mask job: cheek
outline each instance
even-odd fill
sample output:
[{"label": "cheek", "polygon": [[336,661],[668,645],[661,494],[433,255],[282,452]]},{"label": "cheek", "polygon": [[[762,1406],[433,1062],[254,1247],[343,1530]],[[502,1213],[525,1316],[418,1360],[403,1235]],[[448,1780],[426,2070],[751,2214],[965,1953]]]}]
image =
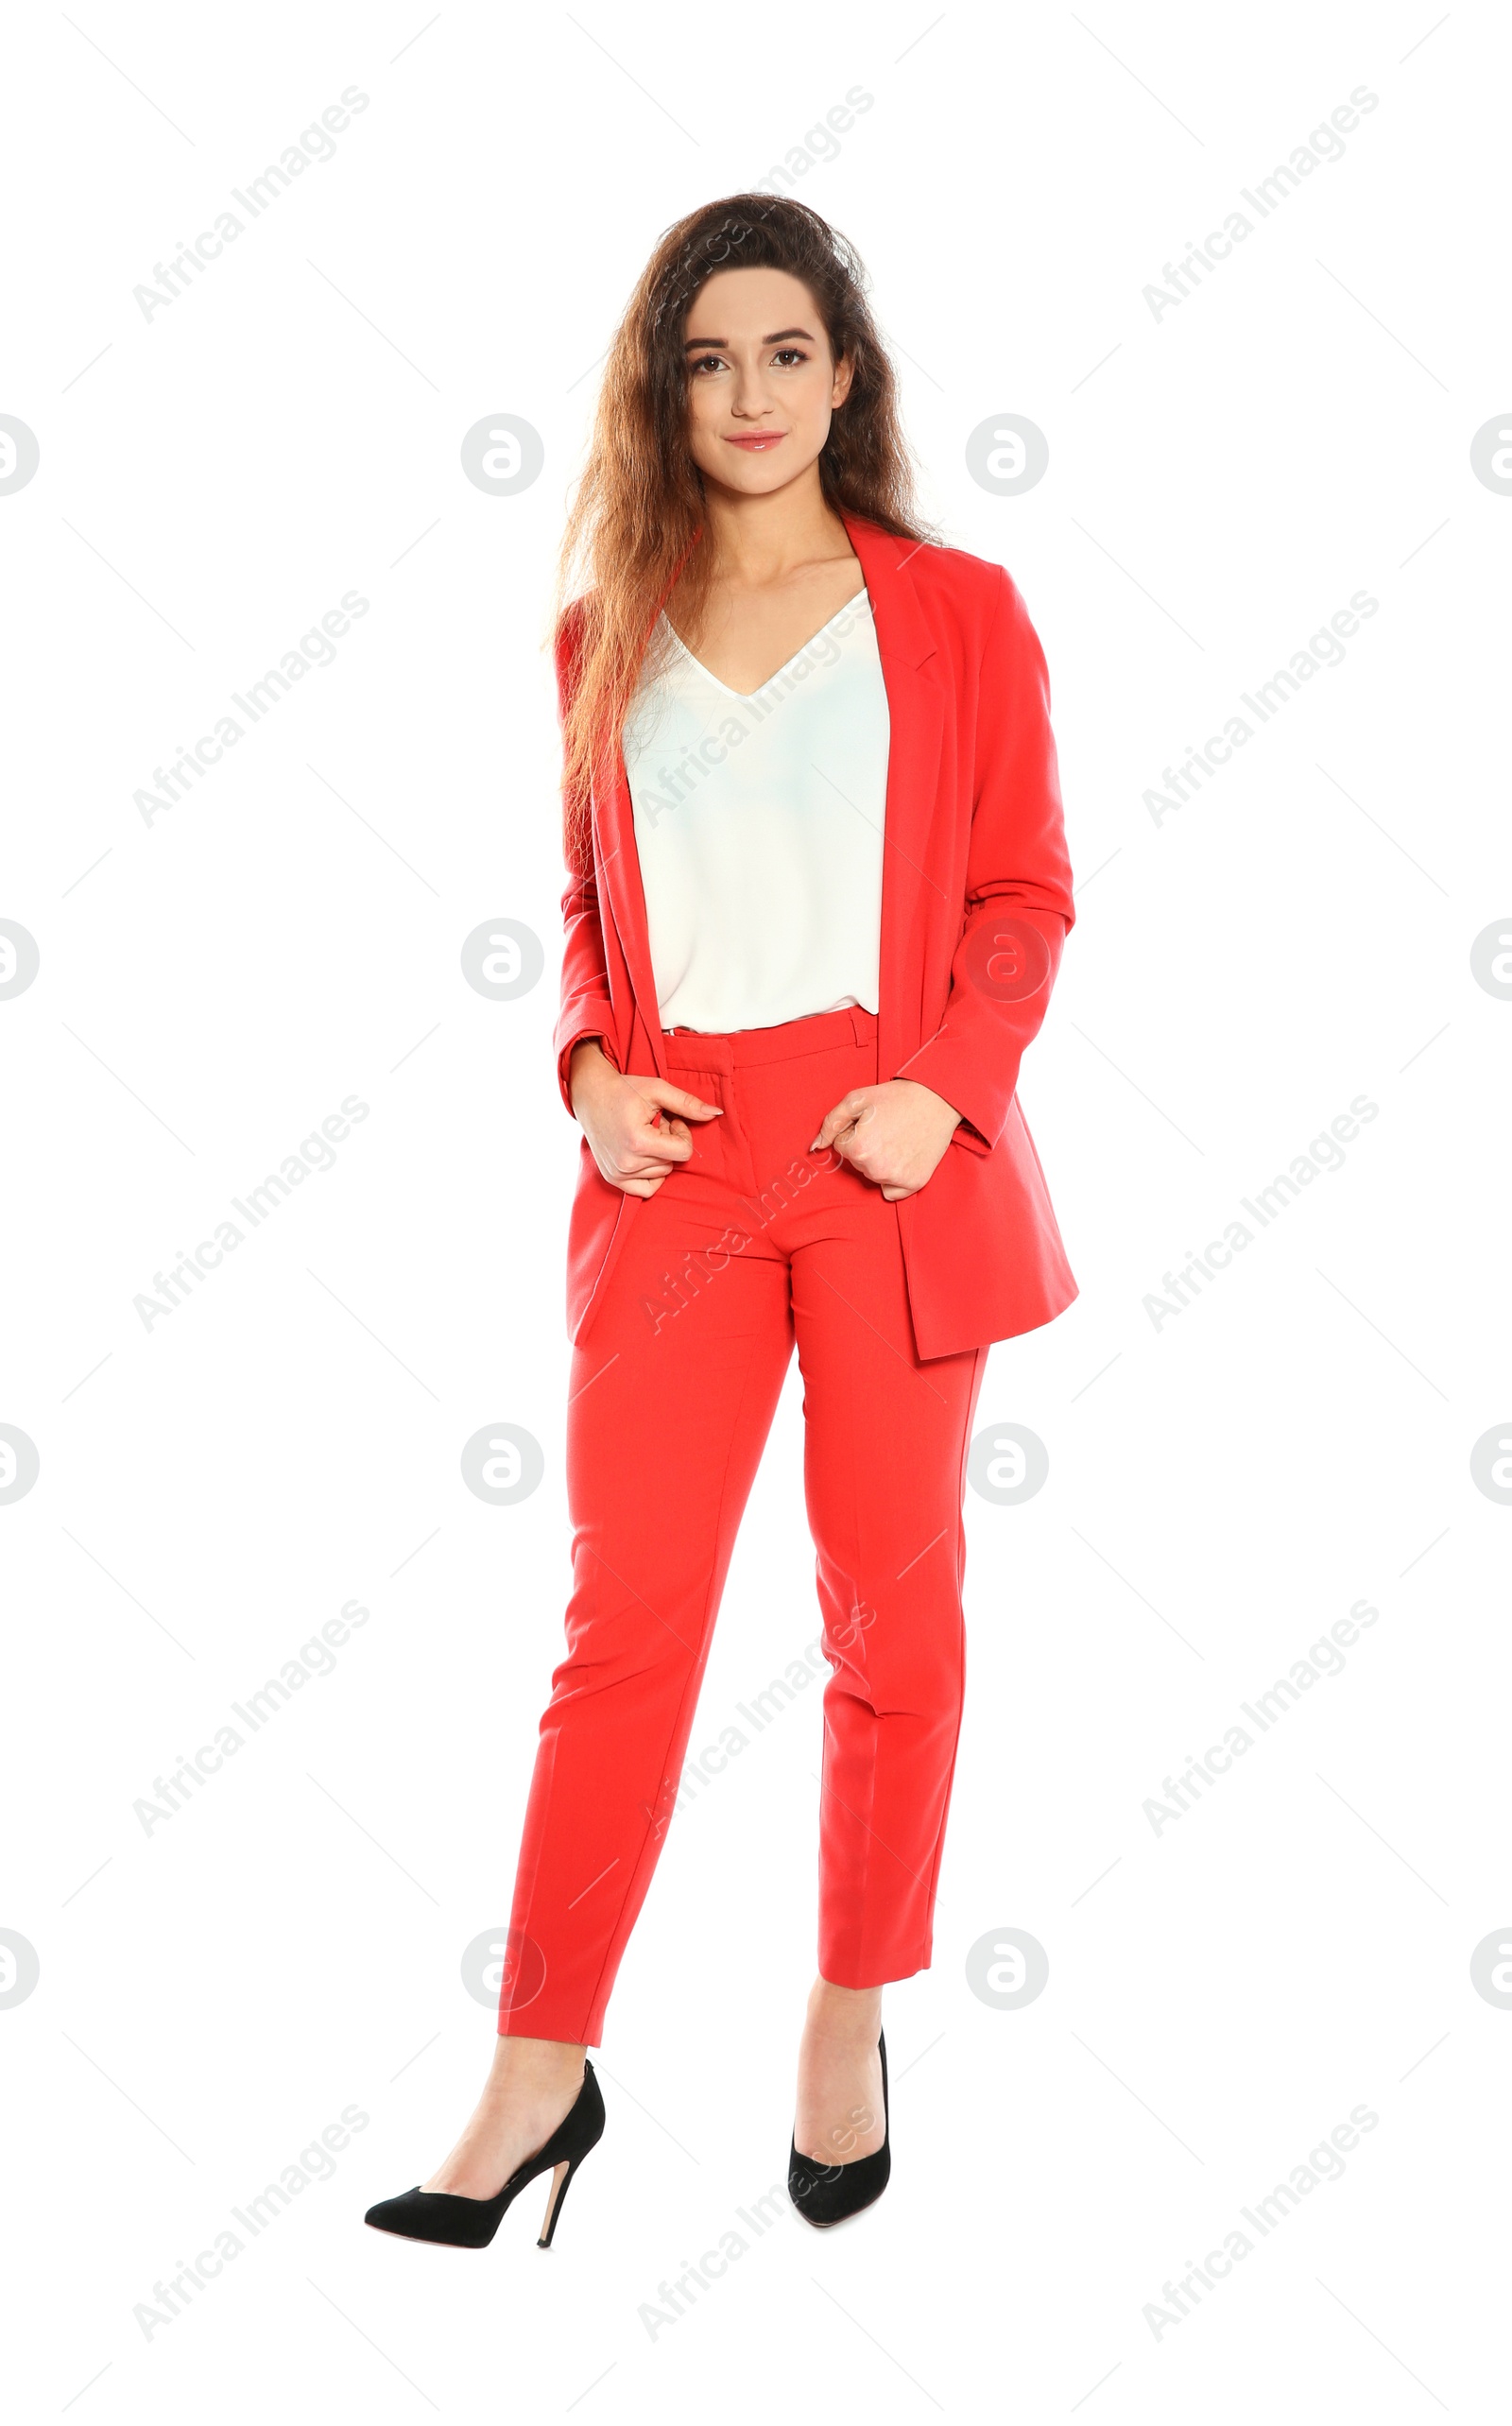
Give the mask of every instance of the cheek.
[{"label": "cheek", "polygon": [[833,370],[820,366],[816,366],[796,384],[796,398],[799,408],[806,419],[822,420],[833,410],[832,400],[834,378]]},{"label": "cheek", "polygon": [[719,424],[724,409],[715,382],[692,382],[689,388],[686,424],[691,441],[696,445]]}]

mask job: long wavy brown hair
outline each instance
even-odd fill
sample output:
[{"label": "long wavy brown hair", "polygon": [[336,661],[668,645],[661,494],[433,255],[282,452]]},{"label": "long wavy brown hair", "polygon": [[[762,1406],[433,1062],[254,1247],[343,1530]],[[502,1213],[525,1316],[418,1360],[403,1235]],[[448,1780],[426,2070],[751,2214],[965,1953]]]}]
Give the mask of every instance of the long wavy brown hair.
[{"label": "long wavy brown hair", "polygon": [[684,627],[696,631],[713,569],[709,550],[697,545],[705,517],[704,481],[687,444],[689,375],[682,351],[689,311],[706,281],[724,268],[774,267],[800,279],[814,299],[834,358],[853,364],[851,388],[834,417],[817,464],[825,501],[902,538],[936,541],[914,508],[914,463],[902,431],[895,375],[867,302],[868,275],[855,249],[816,212],[793,198],[747,192],[707,204],[672,226],[662,237],[638,282],[609,350],[588,458],[570,509],[560,553],[550,635],[570,664],[562,715],[564,853],[575,874],[591,870],[590,805],[593,779],[618,738],[640,676],[656,672],[672,649],[657,627],[675,588]]}]

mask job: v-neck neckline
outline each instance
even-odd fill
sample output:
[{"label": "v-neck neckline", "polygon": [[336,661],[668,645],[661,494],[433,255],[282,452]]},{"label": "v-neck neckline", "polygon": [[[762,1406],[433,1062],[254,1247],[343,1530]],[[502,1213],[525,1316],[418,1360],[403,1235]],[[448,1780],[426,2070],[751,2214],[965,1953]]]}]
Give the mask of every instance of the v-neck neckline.
[{"label": "v-neck neckline", "polygon": [[742,693],[723,681],[688,649],[664,613],[662,617],[679,651],[705,679],[729,696],[748,703],[775,682],[828,631],[835,621],[860,599],[868,595],[868,585],[864,580],[860,589],[855,593],[769,677],[751,693]]}]

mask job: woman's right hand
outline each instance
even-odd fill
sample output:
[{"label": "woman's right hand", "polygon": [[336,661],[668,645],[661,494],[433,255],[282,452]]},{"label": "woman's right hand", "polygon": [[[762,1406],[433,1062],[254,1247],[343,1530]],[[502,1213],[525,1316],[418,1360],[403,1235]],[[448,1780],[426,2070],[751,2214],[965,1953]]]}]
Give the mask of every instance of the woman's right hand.
[{"label": "woman's right hand", "polygon": [[585,1039],[576,1046],[568,1068],[572,1106],[603,1179],[628,1194],[648,1197],[662,1185],[674,1164],[689,1160],[693,1149],[687,1122],[722,1116],[722,1109],[662,1079],[620,1075],[595,1039]]}]

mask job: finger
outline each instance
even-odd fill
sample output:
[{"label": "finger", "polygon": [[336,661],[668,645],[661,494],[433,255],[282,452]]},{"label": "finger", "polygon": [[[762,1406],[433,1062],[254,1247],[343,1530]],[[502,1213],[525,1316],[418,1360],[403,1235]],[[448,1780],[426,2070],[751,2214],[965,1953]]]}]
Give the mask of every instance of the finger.
[{"label": "finger", "polygon": [[689,1160],[693,1150],[690,1131],[685,1123],[648,1116],[637,1125],[627,1144],[627,1157],[634,1155],[658,1161],[673,1161]]},{"label": "finger", "polygon": [[853,1126],[865,1105],[865,1100],[859,1091],[854,1091],[841,1099],[826,1115],[810,1150],[816,1151],[833,1142],[841,1130]]},{"label": "finger", "polygon": [[604,1170],[603,1176],[623,1192],[643,1195],[653,1193],[664,1183],[674,1165],[667,1162],[651,1161],[645,1158],[628,1157]]},{"label": "finger", "polygon": [[613,1175],[617,1184],[626,1178],[640,1179],[662,1179],[679,1162],[687,1160],[692,1147],[673,1151],[675,1142],[669,1141],[667,1150],[663,1152],[627,1150],[615,1161]]},{"label": "finger", "polygon": [[637,1159],[659,1165],[689,1159],[694,1150],[692,1133],[683,1122],[646,1122],[634,1127],[621,1142],[621,1159],[627,1163]]},{"label": "finger", "polygon": [[690,1119],[703,1120],[722,1115],[723,1107],[710,1103],[691,1093],[661,1080],[636,1081],[637,1092],[647,1101]]}]

